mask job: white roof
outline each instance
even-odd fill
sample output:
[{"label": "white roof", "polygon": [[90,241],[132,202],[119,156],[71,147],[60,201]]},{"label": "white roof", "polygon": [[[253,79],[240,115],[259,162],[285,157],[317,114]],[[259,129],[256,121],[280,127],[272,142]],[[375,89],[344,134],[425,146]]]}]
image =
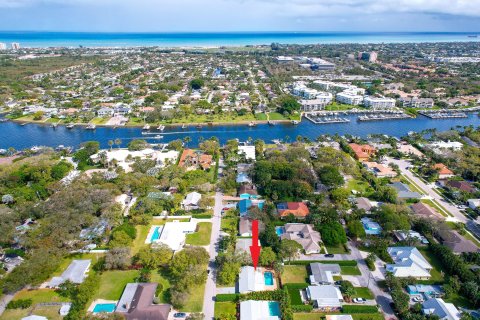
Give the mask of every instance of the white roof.
[{"label": "white roof", "polygon": [[201,198],[201,194],[197,192],[192,192],[188,194],[187,194],[185,199],[182,202],[183,205],[198,205],[199,202]]},{"label": "white roof", "polygon": [[350,315],[327,315],[325,316],[326,320],[353,320],[353,317]]},{"label": "white roof", "polygon": [[162,229],[161,234],[159,239],[154,242],[162,243],[168,245],[172,250],[176,251],[180,250],[183,246],[185,242],[186,238],[186,234],[195,232],[197,223],[193,221],[185,222],[174,221],[172,222],[167,222]]},{"label": "white roof", "polygon": [[339,289],[332,285],[321,285],[317,286],[311,286],[307,287],[307,294],[310,300],[315,301],[319,307],[336,307],[341,306],[341,301],[343,301],[343,297]]},{"label": "white roof", "polygon": [[255,146],[238,146],[238,154],[245,154],[246,159],[249,160],[254,160],[256,159],[255,154]]},{"label": "white roof", "polygon": [[33,315],[29,315],[31,316],[23,317],[22,320],[47,320],[49,319],[43,316]]},{"label": "white roof", "polygon": [[394,276],[399,277],[430,277],[430,271],[432,267],[428,262],[422,255],[417,248],[413,247],[390,247],[386,250],[392,258],[395,264],[387,264],[386,268],[388,272],[392,272]]},{"label": "white roof", "polygon": [[438,316],[442,320],[456,320],[460,319],[460,313],[458,309],[451,303],[446,303],[440,298],[432,298],[425,301],[422,306],[424,314],[434,314]]},{"label": "white roof", "polygon": [[254,267],[248,266],[244,266],[246,267],[242,267],[239,276],[239,293],[245,293],[255,291],[261,291],[265,290],[265,282],[264,277],[262,272],[258,270],[255,271]]},{"label": "white roof", "polygon": [[271,316],[269,308],[269,301],[264,301],[248,300],[240,303],[240,320],[280,320],[279,316]]},{"label": "white roof", "polygon": [[73,260],[67,268],[60,277],[53,277],[49,284],[50,287],[54,287],[58,286],[68,280],[74,283],[78,284],[83,282],[86,276],[86,272],[87,272],[91,264],[91,259],[85,260]]}]

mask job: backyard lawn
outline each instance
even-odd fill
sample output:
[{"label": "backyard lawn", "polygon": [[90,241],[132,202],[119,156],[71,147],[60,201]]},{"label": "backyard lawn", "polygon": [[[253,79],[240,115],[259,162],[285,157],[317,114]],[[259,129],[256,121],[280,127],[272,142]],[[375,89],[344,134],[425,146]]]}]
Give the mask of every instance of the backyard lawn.
[{"label": "backyard lawn", "polygon": [[215,302],[215,306],[214,317],[216,318],[220,318],[220,316],[232,315],[235,316],[236,314],[236,304],[233,302]]},{"label": "backyard lawn", "polygon": [[205,246],[210,244],[210,240],[212,225],[210,222],[200,222],[197,226],[197,232],[191,234],[187,234],[186,237],[186,244],[201,246]]},{"label": "backyard lawn", "polygon": [[237,230],[238,220],[238,218],[236,217],[223,216],[221,220],[221,230],[228,232],[228,230]]},{"label": "backyard lawn", "polygon": [[[325,313],[294,313],[293,318],[295,320],[318,320],[325,319]],[[353,319],[354,320],[382,320],[384,319],[381,313],[372,313],[370,314],[351,314]],[[340,315],[342,315],[339,313],[334,313]]]},{"label": "backyard lawn", "polygon": [[205,287],[205,284],[202,284],[202,285],[191,288],[189,298],[187,302],[183,308],[181,308],[181,311],[190,312],[201,312],[203,307],[203,303]]},{"label": "backyard lawn", "polygon": [[7,310],[0,316],[0,320],[19,320],[31,314],[35,314],[36,315],[45,317],[50,320],[59,320],[64,319],[59,313],[60,306],[40,306],[38,307],[33,307],[25,309],[19,309]]},{"label": "backyard lawn", "polygon": [[[147,246],[149,245],[145,244],[146,238],[151,227],[151,224],[147,225],[137,225],[136,228],[136,237],[133,243],[131,250],[132,255],[135,255],[142,247]],[[157,224],[156,222],[152,222],[152,224]]]},{"label": "backyard lawn", "polygon": [[304,283],[307,281],[308,275],[307,271],[306,266],[298,265],[285,265],[284,267],[284,271],[281,276],[282,282],[283,284],[290,283]]},{"label": "backyard lawn", "polygon": [[[164,289],[159,293],[158,297],[162,303],[169,303],[168,296],[168,290],[171,286],[169,280],[163,275],[161,271],[153,271],[152,273],[151,282],[156,282]],[[157,287],[157,291],[159,290]]]},{"label": "backyard lawn", "polygon": [[366,192],[367,194],[367,189],[370,187],[368,183],[367,182],[355,179],[350,179],[347,184],[347,190],[351,192],[354,190],[360,193],[365,195]]},{"label": "backyard lawn", "polygon": [[428,280],[424,281],[418,281],[421,283],[443,283],[444,279],[444,278],[441,272],[442,267],[441,263],[437,257],[427,248],[418,248],[418,249],[421,253],[432,266],[433,268],[430,273],[432,277]]},{"label": "backyard lawn", "polygon": [[95,296],[95,299],[118,300],[120,298],[127,283],[135,282],[135,279],[139,276],[139,271],[135,270],[130,270],[126,271],[106,271],[101,274],[100,283],[100,288],[98,292]]}]

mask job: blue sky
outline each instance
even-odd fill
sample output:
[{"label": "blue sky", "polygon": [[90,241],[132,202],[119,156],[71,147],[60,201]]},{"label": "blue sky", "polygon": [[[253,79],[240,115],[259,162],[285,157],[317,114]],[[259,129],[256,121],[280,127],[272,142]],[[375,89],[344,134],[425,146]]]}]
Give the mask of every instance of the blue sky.
[{"label": "blue sky", "polygon": [[0,30],[71,31],[144,32],[196,31],[381,31],[480,31],[480,0],[246,0],[0,0]]}]

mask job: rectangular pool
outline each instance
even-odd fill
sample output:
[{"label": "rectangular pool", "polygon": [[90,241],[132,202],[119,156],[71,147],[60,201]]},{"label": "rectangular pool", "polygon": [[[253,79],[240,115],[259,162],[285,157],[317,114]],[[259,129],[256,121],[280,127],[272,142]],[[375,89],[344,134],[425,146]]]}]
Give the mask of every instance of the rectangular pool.
[{"label": "rectangular pool", "polygon": [[114,312],[116,308],[116,304],[114,303],[99,303],[101,304],[96,304],[93,310],[93,313],[110,313]]},{"label": "rectangular pool", "polygon": [[276,316],[280,318],[280,314],[281,315],[279,303],[274,301],[269,301],[268,304],[270,315],[271,316]]},{"label": "rectangular pool", "polygon": [[282,236],[280,235],[284,234],[284,227],[278,226],[276,227],[275,228],[276,233],[278,236]]},{"label": "rectangular pool", "polygon": [[273,285],[274,283],[273,277],[273,273],[271,272],[265,272],[264,275],[264,281],[265,285]]},{"label": "rectangular pool", "polygon": [[161,235],[162,229],[163,231],[163,226],[157,226],[159,227],[155,227],[155,228],[150,240],[152,241],[150,242],[153,242],[159,239]]}]

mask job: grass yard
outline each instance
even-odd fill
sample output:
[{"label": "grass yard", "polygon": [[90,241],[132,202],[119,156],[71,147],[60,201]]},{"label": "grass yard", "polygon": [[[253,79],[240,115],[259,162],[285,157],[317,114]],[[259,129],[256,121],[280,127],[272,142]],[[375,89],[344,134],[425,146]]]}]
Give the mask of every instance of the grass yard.
[{"label": "grass yard", "polygon": [[215,306],[214,317],[217,318],[221,318],[219,317],[223,315],[223,316],[230,315],[235,316],[236,314],[236,304],[233,302],[215,302]]},{"label": "grass yard", "polygon": [[205,246],[210,244],[210,240],[212,225],[210,222],[202,222],[198,223],[198,228],[197,232],[191,234],[187,234],[186,237],[186,244],[201,246]]},{"label": "grass yard", "polygon": [[[293,315],[293,319],[296,320],[318,320],[325,319],[325,313],[294,313]],[[382,320],[384,319],[381,313],[369,313],[367,314],[351,314],[353,319],[354,320]],[[339,315],[341,314],[339,313],[334,313]]]},{"label": "grass yard", "polygon": [[238,222],[238,218],[236,217],[230,217],[224,216],[226,217],[222,217],[221,222],[221,230],[228,232],[228,230],[237,230]]},{"label": "grass yard", "polygon": [[168,279],[163,275],[161,271],[153,271],[152,274],[151,281],[153,282],[157,282],[163,289],[161,293],[159,295],[160,302],[165,303],[169,303],[168,290],[169,289],[171,285]]},{"label": "grass yard", "polygon": [[120,298],[127,283],[136,282],[134,281],[138,276],[140,271],[134,270],[130,270],[126,271],[106,271],[101,274],[100,283],[100,288],[96,295],[95,294],[95,299],[117,300]]},{"label": "grass yard", "polygon": [[349,252],[345,249],[345,248],[343,244],[339,244],[335,246],[329,246],[325,245],[326,249],[327,250],[329,254],[344,254]]},{"label": "grass yard", "polygon": [[457,294],[453,294],[447,299],[448,298],[444,298],[445,302],[453,303],[454,305],[458,307],[462,307],[470,309],[475,308],[474,304],[467,298],[459,295]]},{"label": "grass yard", "polygon": [[181,311],[190,312],[201,312],[203,307],[203,303],[205,287],[205,284],[202,284],[202,285],[194,287],[191,289],[189,298],[186,304],[182,309],[181,307]]},{"label": "grass yard", "polygon": [[355,179],[350,179],[347,184],[347,190],[351,192],[354,190],[362,194],[366,194],[367,193],[367,189],[371,187],[370,186],[368,183],[368,182]]},{"label": "grass yard", "polygon": [[353,295],[353,298],[361,298],[370,299],[374,299],[374,296],[370,290],[366,287],[355,287],[355,295]]},{"label": "grass yard", "polygon": [[284,265],[284,270],[281,276],[282,284],[291,283],[304,283],[307,281],[308,275],[307,271],[306,266],[300,265]]},{"label": "grass yard", "polygon": [[272,120],[300,120],[300,116],[299,114],[295,114],[290,116],[287,118],[285,117],[281,114],[277,112],[270,112],[269,115],[269,119]]},{"label": "grass yard", "polygon": [[[148,246],[148,244],[144,244],[149,231],[151,227],[150,223],[149,225],[137,225],[136,228],[136,234],[137,232],[136,238],[133,242],[131,249],[132,256],[133,255],[134,255],[143,247]],[[156,224],[155,220],[152,224]]]},{"label": "grass yard", "polygon": [[56,293],[54,289],[43,289],[29,290],[25,289],[20,291],[14,296],[14,300],[23,299],[32,299],[34,305],[38,303],[51,302],[68,302],[69,300],[68,298],[62,297]]},{"label": "grass yard", "polygon": [[418,248],[418,249],[421,253],[432,266],[433,268],[430,273],[432,277],[431,276],[430,280],[424,281],[420,281],[420,283],[426,282],[429,283],[443,283],[444,279],[444,278],[441,273],[441,263],[437,257],[427,248]]},{"label": "grass yard", "polygon": [[7,310],[0,316],[0,320],[19,320],[27,316],[31,313],[39,316],[43,316],[50,320],[59,320],[64,319],[59,313],[60,306],[42,306],[40,307],[33,307],[26,309],[21,309]]},{"label": "grass yard", "polygon": [[340,266],[341,270],[341,274],[344,275],[361,275],[361,273],[357,266]]}]

